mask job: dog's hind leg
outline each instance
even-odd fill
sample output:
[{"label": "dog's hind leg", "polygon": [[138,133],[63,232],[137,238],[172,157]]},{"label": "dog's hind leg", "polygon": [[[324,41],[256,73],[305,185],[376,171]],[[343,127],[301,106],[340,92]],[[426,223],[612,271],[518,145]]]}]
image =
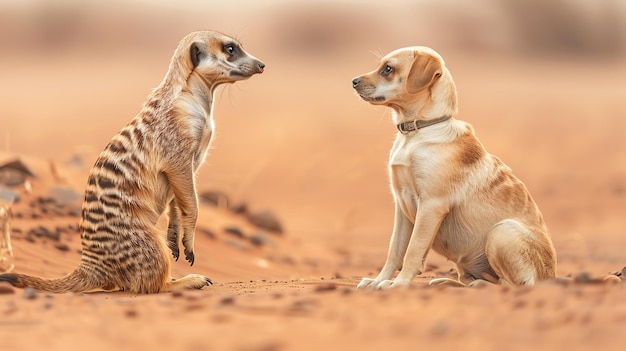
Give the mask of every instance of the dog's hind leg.
[{"label": "dog's hind leg", "polygon": [[488,235],[485,251],[488,260],[491,266],[500,279],[499,284],[504,285],[534,285],[537,281],[554,279],[556,274],[556,255],[550,243],[541,239],[547,237],[546,234],[533,232],[519,221],[511,219],[507,219],[498,223],[493,227]]}]

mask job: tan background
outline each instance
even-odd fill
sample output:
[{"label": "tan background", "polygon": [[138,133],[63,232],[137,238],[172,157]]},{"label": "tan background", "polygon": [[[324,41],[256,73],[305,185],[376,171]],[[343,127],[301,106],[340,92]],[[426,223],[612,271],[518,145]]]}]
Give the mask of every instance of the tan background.
[{"label": "tan background", "polygon": [[[406,347],[414,345],[414,323],[439,315],[443,328],[435,321],[424,337],[455,340],[456,327],[472,331],[473,347],[504,349],[515,328],[491,319],[491,326],[507,337],[499,339],[476,325],[489,312],[511,301],[499,290],[490,290],[494,300],[487,307],[475,302],[483,292],[462,292],[466,303],[459,303],[447,289],[429,297],[432,311],[406,303],[419,297],[426,279],[416,279],[417,290],[380,295],[413,312],[411,316],[374,309],[371,325],[353,311],[385,303],[376,295],[331,293],[317,300],[309,285],[259,284],[259,280],[311,280],[316,287],[321,278],[343,277],[337,284],[351,290],[361,276],[375,273],[384,261],[392,223],[393,207],[386,172],[386,157],[395,133],[387,110],[364,103],[352,91],[350,79],[377,66],[378,55],[408,45],[429,45],[443,55],[459,89],[459,118],[472,123],[486,148],[504,160],[526,184],[544,213],[559,255],[559,275],[589,271],[596,277],[625,266],[626,146],[623,135],[626,128],[626,4],[622,1],[399,1],[232,1],[228,2],[204,1],[76,1],[7,1],[0,3],[0,149],[5,160],[17,154],[41,170],[33,192],[45,192],[48,162],[54,162],[75,190],[82,192],[89,166],[111,137],[135,115],[147,93],[161,81],[176,42],[190,30],[214,29],[237,37],[252,54],[266,61],[265,73],[219,91],[215,113],[217,133],[209,159],[198,177],[199,190],[220,189],[236,202],[243,201],[255,209],[273,209],[286,228],[285,235],[264,251],[238,250],[229,245],[207,242],[198,248],[198,268],[189,269],[181,262],[174,264],[174,275],[200,270],[220,283],[197,296],[209,299],[217,294],[233,294],[272,305],[271,293],[255,300],[260,291],[299,291],[298,298],[316,300],[317,311],[298,319],[298,327],[325,333],[334,346],[359,344],[359,348],[376,347],[362,340],[379,326],[397,326],[378,335],[386,346],[393,340]],[[227,318],[222,346],[257,349],[307,349],[292,338],[305,337],[284,326],[281,313],[268,313],[267,319]],[[69,272],[78,261],[78,256],[15,240],[16,270],[52,277]],[[626,322],[625,304],[613,307],[607,297],[602,305],[608,312],[599,328],[608,332]],[[0,335],[27,335],[29,328],[20,326],[14,313],[9,326],[3,325],[2,304],[25,304],[17,292],[12,303],[0,294]],[[202,206],[200,222],[218,231],[233,220],[228,213]],[[145,305],[155,309],[148,319],[169,319],[172,306],[164,307],[153,297],[134,298],[142,319]],[[559,301],[569,291],[551,287],[535,290],[528,301]],[[560,335],[577,334],[589,326],[560,325],[545,341],[564,343]],[[62,318],[58,308],[35,320],[41,335],[55,336],[45,318]],[[103,348],[119,346],[114,339],[99,334],[97,325],[87,331]],[[70,316],[84,313],[71,297],[56,298]],[[253,327],[264,331],[243,343],[234,331]],[[133,345],[151,346],[152,334],[146,328],[145,337],[129,337]],[[66,170],[68,159],[80,154],[86,166]],[[453,266],[434,254],[428,260],[445,272]],[[608,291],[584,290],[591,296],[619,296],[618,287]],[[620,349],[620,340],[603,335],[605,348]],[[233,288],[228,282],[253,280],[247,287]],[[127,299],[115,295],[94,295],[94,300]],[[272,265],[268,270],[267,257],[289,257]],[[100,313],[114,323],[126,315]],[[21,220],[13,225],[26,228],[38,223]],[[520,320],[537,312],[521,308]],[[224,316],[237,316],[238,310],[224,312]],[[473,311],[459,313],[468,303]],[[576,338],[570,347],[584,345]],[[263,335],[277,338],[263,342]],[[211,302],[202,305],[212,311]]]}]

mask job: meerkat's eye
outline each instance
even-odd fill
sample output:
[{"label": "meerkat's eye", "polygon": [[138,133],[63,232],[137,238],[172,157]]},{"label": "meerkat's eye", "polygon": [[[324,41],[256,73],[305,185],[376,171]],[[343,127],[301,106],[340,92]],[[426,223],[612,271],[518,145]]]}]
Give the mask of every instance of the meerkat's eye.
[{"label": "meerkat's eye", "polygon": [[393,72],[393,68],[391,66],[387,65],[385,65],[381,71],[380,74],[384,76],[388,76],[389,74]]},{"label": "meerkat's eye", "polygon": [[226,53],[232,57],[233,56],[237,56],[239,53],[238,48],[233,44],[226,44],[228,45],[224,45],[223,49],[225,53]]}]

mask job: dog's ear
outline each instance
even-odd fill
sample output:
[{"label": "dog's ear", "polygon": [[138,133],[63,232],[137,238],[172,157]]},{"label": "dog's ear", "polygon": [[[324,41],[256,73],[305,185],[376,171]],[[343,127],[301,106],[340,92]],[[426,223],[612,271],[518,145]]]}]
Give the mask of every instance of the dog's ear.
[{"label": "dog's ear", "polygon": [[191,44],[190,49],[190,56],[193,67],[195,69],[203,59],[207,57],[207,52],[206,45],[202,43],[196,42],[195,42]]},{"label": "dog's ear", "polygon": [[406,84],[406,89],[408,93],[414,94],[422,90],[431,86],[437,78],[438,79],[442,73],[442,67],[440,61],[428,55],[425,55],[417,53],[410,70]]}]

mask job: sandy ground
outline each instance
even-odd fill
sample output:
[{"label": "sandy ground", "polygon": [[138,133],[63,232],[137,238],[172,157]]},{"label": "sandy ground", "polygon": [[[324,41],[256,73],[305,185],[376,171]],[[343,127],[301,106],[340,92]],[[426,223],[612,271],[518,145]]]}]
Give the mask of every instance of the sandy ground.
[{"label": "sandy ground", "polygon": [[[364,103],[351,92],[351,78],[376,67],[377,55],[405,45],[430,45],[444,55],[459,90],[460,118],[472,123],[486,148],[503,159],[527,185],[545,215],[559,256],[558,275],[602,277],[626,266],[626,227],[623,216],[626,205],[626,145],[624,139],[626,100],[626,62],[617,41],[604,46],[591,35],[605,32],[593,26],[591,17],[578,32],[582,45],[551,50],[522,27],[487,0],[475,7],[461,0],[452,8],[429,1],[418,4],[396,1],[367,5],[347,0],[335,3],[237,2],[217,8],[202,4],[199,10],[165,1],[150,5],[140,2],[86,5],[77,1],[55,6],[34,1],[2,4],[0,16],[0,164],[18,158],[32,169],[31,192],[18,185],[21,200],[13,205],[12,232],[16,271],[48,277],[65,275],[79,263],[76,208],[80,198],[63,206],[48,201],[62,190],[82,196],[89,168],[110,137],[133,117],[149,90],[159,83],[178,39],[193,29],[215,29],[238,36],[248,50],[268,64],[264,74],[221,90],[215,110],[218,131],[209,157],[198,178],[199,191],[219,191],[229,198],[228,205],[201,204],[196,241],[196,265],[173,262],[173,276],[199,272],[211,277],[216,285],[200,291],[144,296],[115,293],[50,295],[25,291],[0,284],[0,342],[2,350],[49,350],[88,349],[283,350],[429,348],[483,350],[569,349],[624,350],[626,342],[622,334],[626,324],[626,284],[545,284],[530,288],[439,289],[425,286],[431,277],[450,276],[452,264],[431,253],[427,271],[406,290],[364,292],[354,289],[361,277],[376,275],[385,260],[394,209],[386,173],[386,157],[395,133],[386,110]],[[259,228],[229,207],[245,203],[250,213],[270,210],[285,228],[281,235]],[[532,28],[551,22],[545,33],[563,31],[546,10]]]}]

